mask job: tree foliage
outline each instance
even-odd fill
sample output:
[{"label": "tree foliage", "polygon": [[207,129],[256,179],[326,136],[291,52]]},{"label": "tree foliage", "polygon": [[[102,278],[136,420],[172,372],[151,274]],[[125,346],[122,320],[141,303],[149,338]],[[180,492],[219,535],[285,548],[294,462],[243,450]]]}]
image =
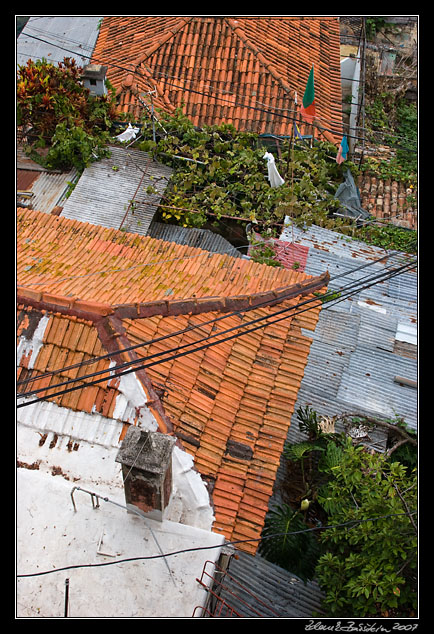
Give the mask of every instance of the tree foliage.
[{"label": "tree foliage", "polygon": [[300,509],[295,510],[285,503],[273,508],[269,513],[262,537],[260,552],[267,560],[288,570],[306,582],[314,576],[316,563],[320,554],[320,546],[313,533],[305,531],[306,527],[304,515]]},{"label": "tree foliage", "polygon": [[[174,173],[160,209],[161,221],[201,228],[209,220],[242,222],[251,222],[253,228],[267,237],[271,231],[280,234],[286,215],[300,228],[315,224],[387,248],[401,248],[413,253],[416,248],[416,234],[397,227],[362,229],[350,218],[341,218],[334,215],[340,208],[340,203],[334,196],[344,177],[344,170],[350,169],[354,176],[358,176],[358,169],[350,160],[339,166],[336,162],[336,147],[326,142],[317,142],[311,147],[298,140],[293,148],[290,138],[280,142],[280,157],[275,156],[277,169],[286,182],[278,188],[271,188],[267,176],[267,165],[263,155],[267,149],[266,141],[254,133],[236,131],[232,125],[207,126],[197,130],[179,108],[173,116],[160,111],[153,127],[151,120],[145,117],[141,123],[141,133],[145,140],[140,142],[139,147],[153,155],[155,159],[174,168]],[[275,266],[274,254],[257,247],[255,258]]]},{"label": "tree foliage", "polygon": [[[306,580],[316,578],[325,595],[323,606],[327,616],[350,617],[411,616],[416,608],[417,521],[417,472],[411,459],[403,464],[390,455],[371,452],[361,445],[355,443],[344,433],[325,433],[322,419],[309,407],[297,409],[300,428],[309,435],[306,441],[286,445],[284,453],[287,460],[299,465],[302,473],[302,488],[297,499],[309,500],[309,511],[304,513],[300,507],[283,504],[272,510],[267,517],[264,534],[267,538],[261,546],[261,553],[267,558]],[[315,531],[300,532],[303,522],[305,528],[315,527]]]},{"label": "tree foliage", "polygon": [[369,452],[361,446],[356,447],[348,440],[339,464],[334,467],[333,476],[321,490],[318,500],[328,513],[329,524],[334,525],[355,521],[354,525],[327,529],[321,535],[321,542],[327,551],[319,558],[316,573],[318,580],[326,595],[324,604],[331,616],[363,617],[368,616],[408,616],[416,607],[417,529],[416,525],[417,493],[416,470],[409,472],[402,463],[389,461],[384,455]]},{"label": "tree foliage", "polygon": [[264,156],[266,145],[256,134],[236,131],[232,125],[206,126],[198,131],[179,108],[174,116],[160,112],[155,142],[150,119],[143,119],[142,130],[145,139],[139,146],[144,150],[152,153],[156,159],[169,164],[176,169],[162,209],[162,220],[179,222],[186,226],[203,226],[210,214],[218,219],[223,217],[240,218],[259,224],[262,231],[277,224],[282,226],[285,217],[288,213],[298,225],[317,223],[326,226],[337,223],[328,216],[340,206],[334,197],[342,175],[342,168],[335,163],[336,148],[326,143],[319,143],[311,149],[304,146],[291,149],[289,140],[284,143],[277,167],[286,183],[278,188],[271,188],[267,176],[267,165]]},{"label": "tree foliage", "polygon": [[[44,59],[34,62],[29,59],[26,65],[19,66],[17,80],[17,122],[31,142],[32,158],[51,168],[63,168],[73,166],[82,169],[92,161],[108,154],[107,145],[112,122],[117,116],[114,95],[110,90],[107,95],[99,96],[92,95],[80,82],[82,69],[70,58],[65,58],[56,66]],[[42,147],[49,147],[45,158],[37,151]]]}]

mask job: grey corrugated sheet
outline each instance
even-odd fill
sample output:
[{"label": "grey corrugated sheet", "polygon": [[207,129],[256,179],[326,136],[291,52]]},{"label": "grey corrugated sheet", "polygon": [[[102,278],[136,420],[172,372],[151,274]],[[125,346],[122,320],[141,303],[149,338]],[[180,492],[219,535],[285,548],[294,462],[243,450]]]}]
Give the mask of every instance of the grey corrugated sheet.
[{"label": "grey corrugated sheet", "polygon": [[412,387],[397,384],[393,378],[397,376],[404,377],[413,381],[417,380],[417,370],[415,361],[377,348],[367,348],[360,346],[351,356],[347,372],[342,373],[342,378],[338,394],[338,398],[350,407],[355,406],[374,412],[383,417],[392,418],[396,415],[403,416],[406,421],[414,430],[417,426],[417,391]]},{"label": "grey corrugated sheet", "polygon": [[[395,352],[395,337],[399,323],[417,327],[417,277],[415,273],[406,273],[376,285],[338,303],[331,302],[324,304],[314,333],[305,331],[313,340],[295,407],[287,439],[290,444],[306,440],[306,434],[300,431],[297,408],[310,406],[321,415],[334,417],[345,413],[351,413],[384,419],[402,416],[411,429],[417,430],[418,414],[417,389],[394,382],[395,375],[417,381],[417,359],[401,356]],[[304,232],[294,227],[295,242],[310,247],[305,270],[308,274],[317,275],[329,270],[331,277],[351,271],[349,275],[330,281],[329,290],[338,290],[341,286],[385,270],[385,266],[395,266],[405,260],[404,254],[393,253],[386,263],[376,263],[358,271],[354,269],[368,262],[372,263],[386,254],[384,250],[349,239],[329,230],[313,226]],[[386,448],[387,434],[378,428],[369,434],[366,444],[381,452]],[[277,475],[273,501],[280,501],[279,491],[285,475],[285,465],[282,459]],[[290,228],[281,237],[290,241],[292,233]],[[343,431],[343,425],[338,422],[337,431]]]},{"label": "grey corrugated sheet", "polygon": [[[267,561],[260,556],[252,556],[246,553],[237,551],[238,558],[232,558],[229,567],[229,574],[236,582],[226,576],[224,582],[225,588],[220,595],[235,612],[244,618],[309,618],[317,614],[321,614],[321,600],[323,595],[316,581],[311,581],[306,584],[299,578],[276,565]],[[252,595],[258,598],[261,602],[255,601]]]},{"label": "grey corrugated sheet", "polygon": [[214,253],[227,254],[233,257],[243,258],[243,255],[224,238],[218,234],[208,230],[193,228],[189,228],[166,224],[152,221],[148,233],[150,237],[166,241],[174,242],[181,245],[186,245],[202,249]]},{"label": "grey corrugated sheet", "polygon": [[[322,404],[320,413],[325,415],[355,411],[383,417],[404,416],[406,423],[413,429],[417,429],[417,390],[394,382],[394,376],[402,376],[412,380],[417,380],[417,360],[403,357],[394,352],[395,336],[399,323],[417,325],[417,275],[413,272],[406,272],[401,275],[370,287],[335,305],[331,302],[323,306],[315,332],[306,334],[314,339],[295,408],[315,403],[319,396]],[[405,261],[407,256],[393,252],[387,261],[374,263],[378,259],[387,254],[385,250],[353,240],[329,230],[313,226],[304,231],[294,227],[295,242],[309,247],[305,272],[316,275],[328,270],[331,277],[329,289],[336,290],[347,284],[387,270]],[[289,437],[300,439],[295,413]],[[291,229],[283,231],[282,239],[291,240],[292,233]],[[332,279],[337,275],[349,271],[350,275]],[[356,268],[367,263],[372,265],[356,271]],[[341,363],[335,358],[341,356]]]},{"label": "grey corrugated sheet", "polygon": [[51,213],[54,207],[63,204],[64,198],[69,189],[68,182],[73,182],[78,177],[75,168],[70,171],[58,174],[53,172],[41,171],[37,173],[37,177],[28,190],[33,192],[34,196],[31,200],[32,209],[47,213]]},{"label": "grey corrugated sheet", "polygon": [[[110,146],[111,156],[95,162],[85,169],[70,197],[64,205],[62,216],[106,227],[125,230],[143,235],[147,234],[160,200],[172,173],[172,169],[153,161],[149,154],[136,149]],[[147,194],[146,190],[150,185],[159,192],[156,194]],[[133,207],[128,208],[133,198],[136,202]]]},{"label": "grey corrugated sheet", "polygon": [[59,16],[31,16],[17,39],[17,64],[22,65],[30,58],[34,60],[44,58],[52,62],[63,61],[64,57],[70,57],[76,60],[78,66],[89,64],[99,32],[100,16]]},{"label": "grey corrugated sheet", "polygon": [[18,145],[16,151],[16,164],[17,190],[23,189],[20,185],[20,181],[27,182],[33,181],[31,185],[25,187],[25,190],[33,192],[34,196],[31,200],[32,209],[48,213],[52,211],[55,206],[63,204],[65,196],[69,189],[69,183],[74,183],[79,175],[74,167],[67,171],[62,172],[58,170],[49,171],[33,161],[26,155],[22,146]]}]

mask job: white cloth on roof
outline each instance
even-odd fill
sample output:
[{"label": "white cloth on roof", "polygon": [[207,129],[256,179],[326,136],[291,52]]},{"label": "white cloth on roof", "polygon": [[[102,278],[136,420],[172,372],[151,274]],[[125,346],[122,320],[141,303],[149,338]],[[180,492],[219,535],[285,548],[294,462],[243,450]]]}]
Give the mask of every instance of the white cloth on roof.
[{"label": "white cloth on roof", "polygon": [[127,129],[122,133],[116,136],[116,139],[122,142],[127,141],[134,139],[140,130],[140,128],[133,128],[129,122]]},{"label": "white cloth on roof", "polygon": [[279,174],[275,165],[275,161],[274,157],[270,152],[266,152],[263,157],[263,158],[267,159],[268,173],[268,177],[271,187],[276,188],[284,184],[284,180]]}]

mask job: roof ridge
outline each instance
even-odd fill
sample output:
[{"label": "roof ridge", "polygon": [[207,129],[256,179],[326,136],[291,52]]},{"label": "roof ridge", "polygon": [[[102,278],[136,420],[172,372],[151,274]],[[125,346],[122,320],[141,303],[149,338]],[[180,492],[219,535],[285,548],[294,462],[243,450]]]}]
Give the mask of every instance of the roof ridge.
[{"label": "roof ridge", "polygon": [[24,286],[18,286],[16,296],[17,304],[31,305],[32,307],[69,316],[74,316],[94,322],[98,321],[102,318],[114,313],[114,309],[110,304],[87,300],[55,294],[45,291],[36,291]]},{"label": "roof ridge", "polygon": [[[177,34],[193,17],[180,17],[179,23],[176,27],[172,26],[168,30],[159,40],[155,42],[142,53],[139,56],[133,63],[134,68],[136,69],[143,64],[141,71],[147,81],[151,82],[157,93],[157,99],[161,99],[166,107],[172,112],[176,111],[176,106],[170,101],[164,89],[160,87],[161,82],[155,78],[144,64],[145,60],[147,59],[161,47]],[[137,84],[132,77],[132,73],[124,79],[123,85],[136,93],[140,92]]]},{"label": "roof ridge", "polygon": [[206,296],[198,298],[194,297],[169,300],[163,299],[137,303],[114,305],[56,294],[45,291],[36,291],[24,286],[18,286],[16,299],[18,304],[31,305],[36,308],[70,316],[74,316],[96,322],[103,317],[114,315],[121,319],[137,319],[149,317],[156,315],[167,316],[173,316],[189,314],[199,314],[209,312],[235,312],[282,302],[288,299],[308,294],[326,285],[330,279],[327,271],[317,276],[313,277],[275,289],[248,294],[228,296]]},{"label": "roof ridge", "polygon": [[275,80],[279,82],[284,90],[290,93],[293,98],[295,95],[295,91],[276,69],[274,65],[268,62],[266,58],[245,33],[237,20],[233,18],[225,17],[226,22],[243,42],[255,55],[259,62],[268,70]]},{"label": "roof ridge", "polygon": [[149,47],[142,53],[136,59],[134,63],[135,69],[138,66],[164,44],[173,37],[189,22],[193,20],[194,16],[188,17],[180,17],[179,23],[177,27],[173,27],[169,28],[165,34],[163,34],[161,38]]},{"label": "roof ridge", "polygon": [[255,293],[229,296],[206,296],[199,298],[194,297],[188,298],[168,300],[163,299],[146,302],[117,305],[113,306],[116,315],[123,319],[137,319],[149,317],[156,315],[171,316],[190,314],[198,314],[210,312],[235,312],[282,302],[288,299],[308,294],[327,285],[330,277],[328,271],[317,276],[305,280],[267,291],[260,291]]}]

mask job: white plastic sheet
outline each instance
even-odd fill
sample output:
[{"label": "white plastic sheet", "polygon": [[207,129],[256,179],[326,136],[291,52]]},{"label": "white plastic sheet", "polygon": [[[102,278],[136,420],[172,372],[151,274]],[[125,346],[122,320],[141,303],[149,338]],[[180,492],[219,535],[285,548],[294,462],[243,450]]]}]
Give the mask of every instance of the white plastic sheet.
[{"label": "white plastic sheet", "polygon": [[270,152],[266,152],[262,158],[267,159],[268,173],[268,177],[270,184],[272,188],[276,188],[284,184],[284,179],[280,175],[275,165],[275,161],[274,157]]}]

